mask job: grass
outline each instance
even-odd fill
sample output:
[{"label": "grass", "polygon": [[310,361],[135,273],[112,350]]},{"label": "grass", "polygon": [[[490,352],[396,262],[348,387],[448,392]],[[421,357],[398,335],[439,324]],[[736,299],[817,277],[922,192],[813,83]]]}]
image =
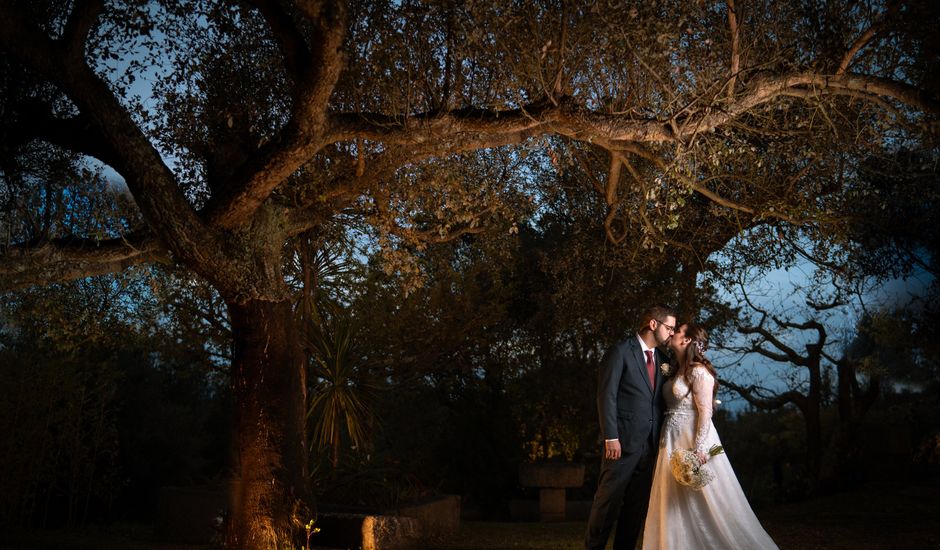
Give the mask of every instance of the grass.
[{"label": "grass", "polygon": [[0,550],[162,550],[210,550],[211,547],[204,545],[157,543],[153,541],[153,527],[146,524],[122,523],[106,527],[88,528],[80,531],[52,530],[33,531],[6,535],[0,532]]},{"label": "grass", "polygon": [[877,484],[867,486],[858,490],[815,499],[810,501],[779,506],[759,514],[765,527],[783,550],[855,550],[940,548],[940,479],[928,479],[914,485]]},{"label": "grass", "polygon": [[583,547],[586,522],[533,523],[470,522],[462,520],[459,534],[454,540],[445,545],[437,546],[435,550],[569,550]]},{"label": "grass", "polygon": [[[915,484],[872,484],[853,491],[793,504],[782,505],[756,511],[763,525],[782,550],[867,550],[913,548],[940,548],[940,479],[927,479]],[[435,546],[433,550],[565,550],[581,548],[586,522],[541,523],[461,522],[460,534],[448,543]],[[66,532],[55,531],[25,534],[15,541],[5,540],[0,534],[0,549],[28,549],[87,550],[110,549],[135,550],[210,550],[210,546],[161,544],[153,541],[151,527],[142,525],[110,528],[106,531]]]},{"label": "grass", "polygon": [[[940,479],[929,479],[917,484],[902,483],[896,484],[887,483],[867,485],[857,490],[798,503],[777,506],[756,511],[763,525],[781,550],[859,550],[940,548]],[[585,521],[547,524],[527,523],[462,522],[459,535],[450,543],[438,546],[435,550],[553,550],[581,548],[586,527]]]}]

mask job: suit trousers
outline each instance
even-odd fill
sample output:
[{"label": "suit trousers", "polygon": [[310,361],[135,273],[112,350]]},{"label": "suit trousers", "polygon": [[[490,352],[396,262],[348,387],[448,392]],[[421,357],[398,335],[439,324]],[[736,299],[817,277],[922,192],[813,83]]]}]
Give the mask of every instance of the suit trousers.
[{"label": "suit trousers", "polygon": [[613,550],[634,550],[647,514],[657,447],[649,437],[641,447],[625,450],[618,460],[603,459],[595,495],[589,519],[585,543],[586,550],[603,550],[615,523],[616,527]]}]

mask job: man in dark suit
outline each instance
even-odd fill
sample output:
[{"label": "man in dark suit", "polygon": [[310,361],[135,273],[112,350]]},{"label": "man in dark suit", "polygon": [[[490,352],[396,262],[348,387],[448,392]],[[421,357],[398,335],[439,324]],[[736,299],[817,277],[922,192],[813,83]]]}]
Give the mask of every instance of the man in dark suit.
[{"label": "man in dark suit", "polygon": [[653,306],[642,312],[640,328],[637,333],[610,348],[605,355],[599,369],[597,399],[601,435],[605,451],[588,525],[585,543],[586,550],[604,550],[615,521],[617,525],[613,550],[634,550],[646,515],[662,420],[665,408],[661,388],[664,379],[660,369],[663,357],[657,347],[667,342],[675,332],[676,322],[675,312],[666,306]]}]

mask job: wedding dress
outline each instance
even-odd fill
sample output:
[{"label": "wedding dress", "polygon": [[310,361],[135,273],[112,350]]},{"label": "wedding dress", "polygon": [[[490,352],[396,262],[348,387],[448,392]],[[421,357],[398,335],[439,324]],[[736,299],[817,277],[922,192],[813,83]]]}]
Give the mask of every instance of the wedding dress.
[{"label": "wedding dress", "polygon": [[714,379],[703,366],[693,368],[690,376],[693,388],[691,392],[683,376],[677,375],[667,379],[663,387],[667,408],[654,475],[642,546],[644,550],[729,549],[776,549],[777,547],[762,527],[750,507],[725,453],[710,458],[705,466],[714,473],[714,479],[699,492],[681,485],[674,479],[670,464],[670,457],[674,449],[695,449],[706,451],[714,445],[722,444],[711,421]]}]

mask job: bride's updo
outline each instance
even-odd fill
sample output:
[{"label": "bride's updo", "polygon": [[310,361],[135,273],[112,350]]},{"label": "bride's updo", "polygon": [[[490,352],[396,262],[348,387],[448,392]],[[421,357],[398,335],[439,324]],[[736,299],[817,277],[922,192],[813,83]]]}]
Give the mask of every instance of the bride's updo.
[{"label": "bride's updo", "polygon": [[716,370],[710,361],[705,357],[704,353],[708,350],[709,340],[708,333],[700,326],[694,323],[689,323],[685,325],[684,336],[691,339],[690,344],[685,349],[683,361],[687,367],[684,373],[685,381],[690,390],[692,386],[691,371],[693,366],[702,366],[714,377],[715,381],[713,392],[713,397],[717,395],[718,387],[718,379]]}]

